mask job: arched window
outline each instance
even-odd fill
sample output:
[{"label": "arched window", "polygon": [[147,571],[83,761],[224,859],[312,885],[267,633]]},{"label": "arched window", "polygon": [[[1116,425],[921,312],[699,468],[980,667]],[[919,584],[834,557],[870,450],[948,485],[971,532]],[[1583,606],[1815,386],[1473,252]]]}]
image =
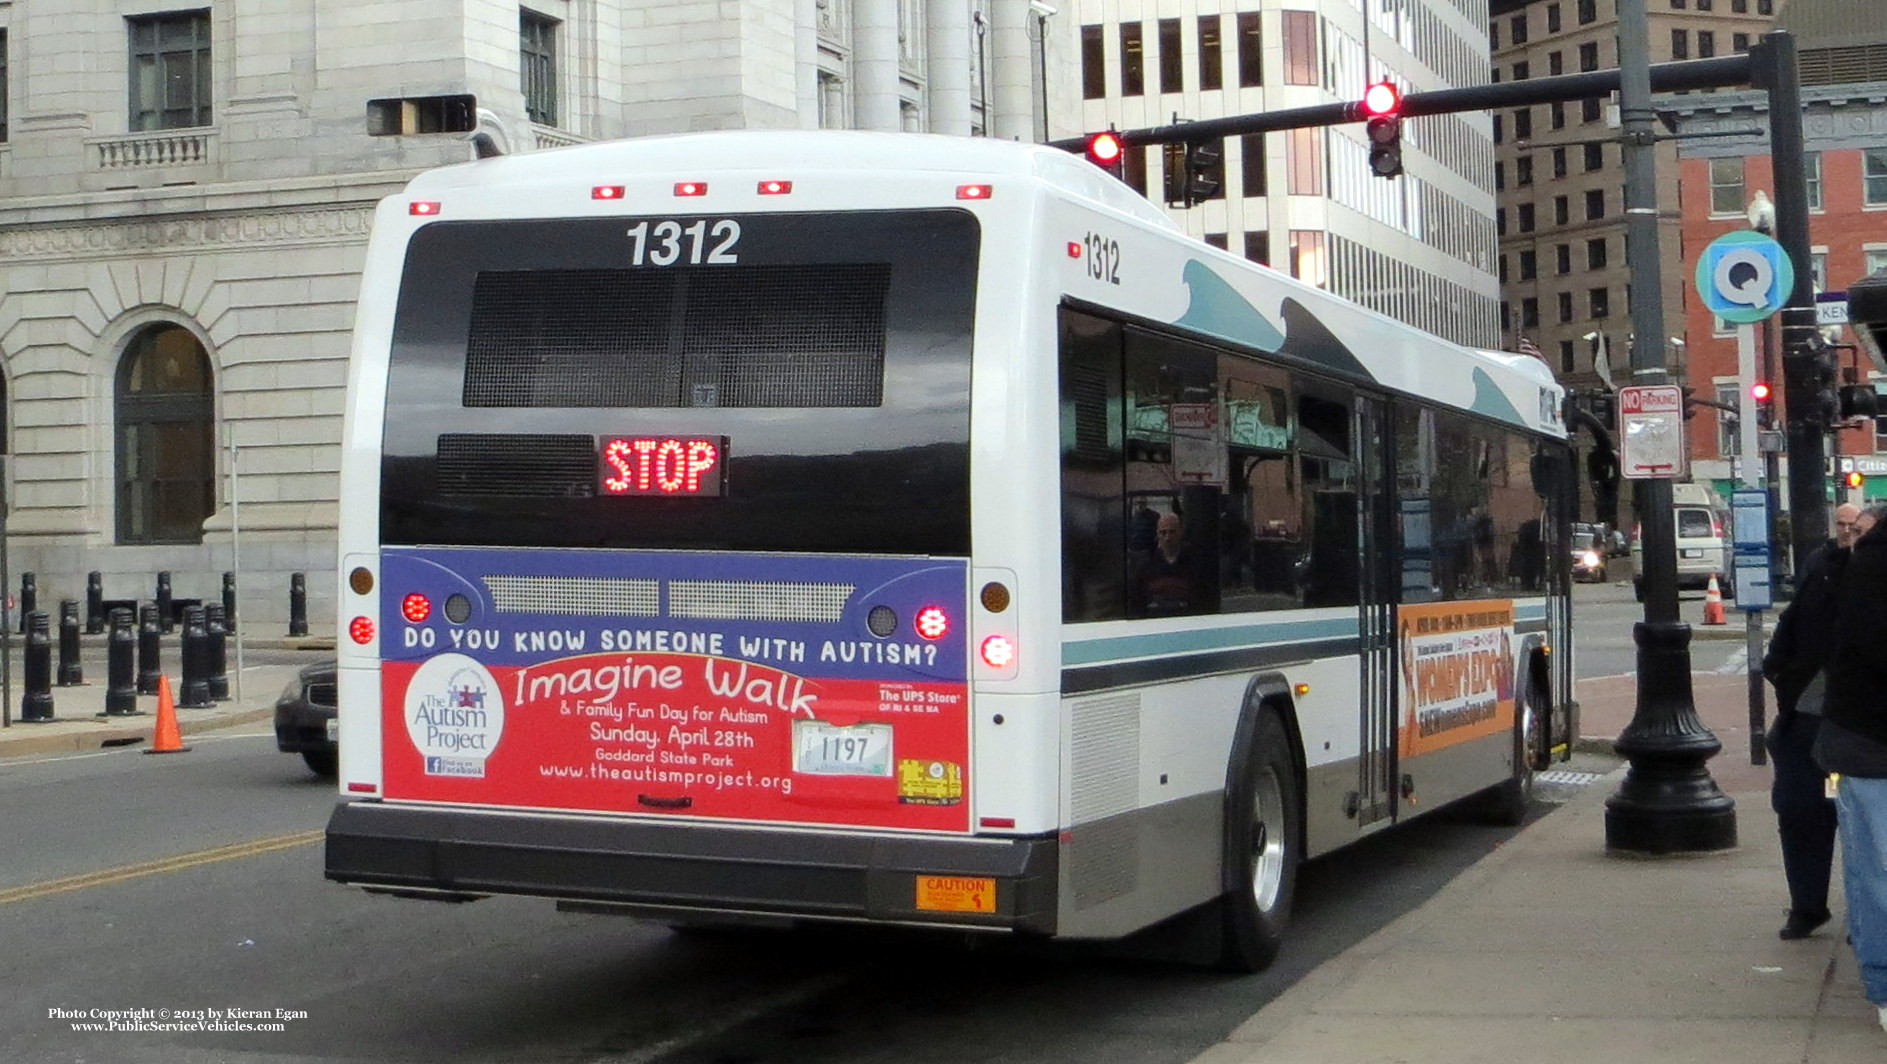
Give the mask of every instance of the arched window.
[{"label": "arched window", "polygon": [[207,354],[190,331],[175,325],[161,324],[148,327],[134,335],[126,349],[118,371],[116,398],[116,439],[117,526],[119,543],[200,543],[203,523],[213,511],[215,466],[211,369]]}]

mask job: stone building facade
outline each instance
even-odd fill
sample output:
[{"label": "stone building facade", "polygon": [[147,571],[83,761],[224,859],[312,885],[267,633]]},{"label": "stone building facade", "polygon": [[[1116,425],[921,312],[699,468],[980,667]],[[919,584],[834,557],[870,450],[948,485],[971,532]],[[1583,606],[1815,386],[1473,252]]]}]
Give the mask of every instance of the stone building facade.
[{"label": "stone building facade", "polygon": [[1018,0],[452,0],[421,4],[348,0],[0,0],[0,411],[4,411],[8,568],[37,573],[41,606],[83,596],[87,572],[103,572],[107,599],[149,599],[156,572],[171,571],[177,597],[212,599],[226,570],[241,572],[240,614],[256,632],[282,631],[291,573],[306,572],[313,630],[333,631],[339,450],[353,309],[372,207],[420,170],[469,158],[463,135],[370,136],[368,111],[421,131],[447,97],[474,95],[512,151],[534,151],[590,140],[717,128],[840,127],[995,135],[1030,140],[1075,133],[1074,23]]}]

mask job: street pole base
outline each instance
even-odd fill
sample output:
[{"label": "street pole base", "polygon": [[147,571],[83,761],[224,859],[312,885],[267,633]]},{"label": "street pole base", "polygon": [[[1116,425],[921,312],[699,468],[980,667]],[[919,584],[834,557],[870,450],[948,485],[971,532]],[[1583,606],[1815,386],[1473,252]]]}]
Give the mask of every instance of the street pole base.
[{"label": "street pole base", "polygon": [[1724,795],[1704,775],[1703,780],[1714,797],[1688,797],[1679,806],[1642,804],[1628,798],[1629,778],[1618,794],[1608,799],[1605,823],[1606,847],[1608,851],[1656,856],[1723,851],[1736,848],[1737,834],[1734,800]]},{"label": "street pole base", "polygon": [[1617,792],[1606,800],[1606,844],[1608,851],[1661,855],[1718,851],[1736,847],[1735,801],[1722,793],[1704,765],[1722,746],[1697,715],[1693,698],[1688,647],[1691,635],[1689,626],[1670,622],[1643,622],[1633,628],[1638,648],[1638,703],[1634,718],[1617,740],[1616,749],[1630,764]]}]

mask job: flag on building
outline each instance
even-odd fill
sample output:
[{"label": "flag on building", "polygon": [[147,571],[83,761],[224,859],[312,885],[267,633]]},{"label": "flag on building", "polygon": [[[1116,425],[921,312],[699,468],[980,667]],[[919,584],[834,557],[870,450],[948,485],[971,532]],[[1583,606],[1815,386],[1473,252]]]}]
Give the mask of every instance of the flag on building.
[{"label": "flag on building", "polygon": [[1517,347],[1518,353],[1545,361],[1545,357],[1542,352],[1531,339],[1523,336],[1519,339]]}]

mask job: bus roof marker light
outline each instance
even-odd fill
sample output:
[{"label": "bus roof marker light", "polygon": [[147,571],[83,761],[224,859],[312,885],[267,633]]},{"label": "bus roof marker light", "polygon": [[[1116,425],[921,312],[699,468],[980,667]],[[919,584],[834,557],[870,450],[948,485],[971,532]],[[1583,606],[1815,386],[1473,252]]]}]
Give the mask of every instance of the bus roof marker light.
[{"label": "bus roof marker light", "polygon": [[993,186],[986,184],[967,184],[958,186],[956,190],[956,198],[960,200],[989,200],[993,194]]},{"label": "bus roof marker light", "polygon": [[986,664],[995,669],[1005,669],[1014,663],[1016,655],[1014,643],[1005,635],[998,634],[987,637],[981,644],[980,653]]},{"label": "bus roof marker light", "polygon": [[757,190],[759,195],[786,195],[792,193],[793,185],[792,181],[770,180],[760,181]]},{"label": "bus roof marker light", "polygon": [[619,185],[599,185],[592,188],[592,198],[596,200],[620,200],[624,198],[627,187]]},{"label": "bus roof marker light", "polygon": [[1066,245],[1067,256],[1072,259],[1080,259],[1084,252],[1084,247],[1082,242],[1078,241],[1068,241]]},{"label": "bus roof marker light", "polygon": [[950,631],[950,621],[947,613],[942,607],[933,605],[920,609],[915,621],[915,627],[919,635],[927,639],[934,640],[943,638]]},{"label": "bus roof marker light", "polygon": [[708,190],[708,184],[704,182],[689,181],[676,183],[674,187],[674,194],[679,197],[693,197],[704,196]]},{"label": "bus roof marker light", "polygon": [[349,623],[348,630],[350,636],[358,645],[366,645],[374,640],[375,628],[372,620],[364,616],[357,616]]},{"label": "bus roof marker light", "polygon": [[442,204],[437,201],[411,201],[409,205],[409,214],[416,216],[436,216],[440,214],[442,209]]},{"label": "bus roof marker light", "polygon": [[1311,690],[1311,685],[1304,683],[1299,683],[1294,686],[1294,691],[1296,695],[1301,696],[1309,694]]}]

